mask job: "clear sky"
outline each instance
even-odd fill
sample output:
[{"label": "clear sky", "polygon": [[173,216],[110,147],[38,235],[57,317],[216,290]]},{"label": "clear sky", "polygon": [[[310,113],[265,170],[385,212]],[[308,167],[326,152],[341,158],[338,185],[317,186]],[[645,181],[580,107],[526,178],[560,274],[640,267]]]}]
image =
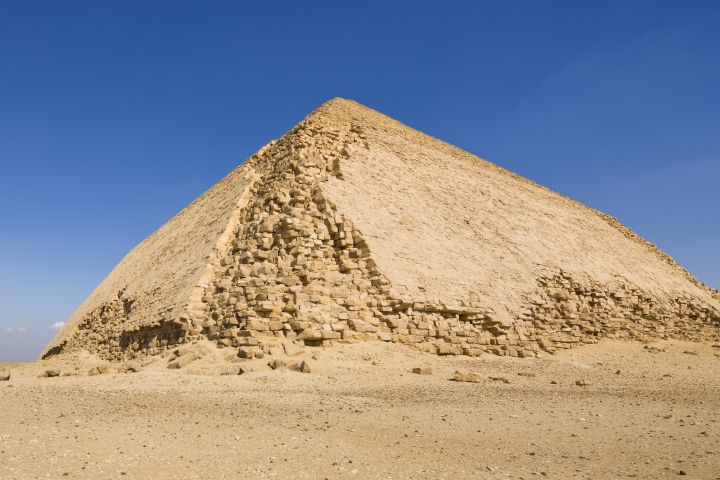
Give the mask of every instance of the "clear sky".
[{"label": "clear sky", "polygon": [[0,361],[33,359],[53,333],[52,324],[63,322],[130,249],[269,140],[276,138],[325,100],[337,96],[351,98],[616,217],[670,254],[711,287],[720,285],[720,1],[551,1],[333,2],[94,1],[3,1],[0,13]]}]

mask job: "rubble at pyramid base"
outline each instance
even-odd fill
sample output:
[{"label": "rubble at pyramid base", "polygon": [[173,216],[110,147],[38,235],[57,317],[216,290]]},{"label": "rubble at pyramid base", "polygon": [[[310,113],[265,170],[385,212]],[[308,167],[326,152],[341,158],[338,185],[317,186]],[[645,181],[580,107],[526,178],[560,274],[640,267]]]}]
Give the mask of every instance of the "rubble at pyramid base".
[{"label": "rubble at pyramid base", "polygon": [[611,283],[575,276],[554,265],[539,267],[535,290],[525,294],[522,306],[505,312],[469,299],[451,305],[438,301],[419,301],[399,295],[389,279],[379,269],[361,231],[328,199],[321,186],[331,177],[343,177],[339,165],[349,156],[367,147],[366,131],[354,124],[331,124],[309,118],[276,142],[269,145],[240,167],[252,173],[252,180],[205,274],[192,291],[182,314],[172,318],[134,318],[135,303],[144,301],[120,290],[113,299],[102,302],[77,321],[62,339],[44,353],[44,357],[87,350],[105,359],[124,360],[154,354],[203,339],[213,340],[218,347],[236,349],[246,358],[267,354],[283,343],[293,342],[308,346],[328,346],[338,342],[379,341],[406,344],[423,351],[443,355],[479,355],[486,354],[530,357],[608,338],[644,340],[664,338],[699,340],[720,340],[720,310],[692,296],[661,299],[619,276]]}]

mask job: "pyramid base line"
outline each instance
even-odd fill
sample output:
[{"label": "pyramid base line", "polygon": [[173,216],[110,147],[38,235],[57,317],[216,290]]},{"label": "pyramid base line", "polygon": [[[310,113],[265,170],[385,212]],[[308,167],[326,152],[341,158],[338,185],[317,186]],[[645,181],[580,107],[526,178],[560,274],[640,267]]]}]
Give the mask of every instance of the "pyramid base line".
[{"label": "pyramid base line", "polygon": [[63,342],[49,349],[43,357],[85,350],[110,360],[124,360],[145,355],[155,355],[178,345],[205,339],[216,341],[220,348],[237,348],[246,358],[262,351],[266,353],[282,342],[292,341],[309,346],[327,346],[335,343],[375,340],[400,343],[440,355],[471,355],[489,354],[530,357],[608,338],[647,340],[666,338],[712,341],[720,339],[720,312],[695,297],[661,301],[619,277],[611,283],[598,283],[589,278],[576,278],[558,268],[539,266],[535,291],[526,297],[521,308],[501,315],[488,306],[467,301],[458,305],[418,302],[396,291],[377,266],[363,236],[326,196],[322,187],[327,180],[342,181],[342,161],[350,155],[363,155],[369,148],[363,129],[355,125],[326,124],[321,117],[311,115],[277,142],[272,143],[249,159],[242,168],[250,169],[255,179],[239,204],[235,222],[208,265],[209,275],[196,286],[182,316],[150,322],[133,317],[133,300],[122,292],[83,317]]},{"label": "pyramid base line", "polygon": [[[245,359],[261,352],[266,354],[287,341],[307,346],[330,346],[336,343],[350,343],[373,340],[405,344],[426,352],[441,355],[461,355],[476,356],[488,354],[533,358],[542,352],[550,353],[584,344],[593,344],[604,338],[644,341],[675,339],[695,341],[720,341],[720,317],[715,313],[686,299],[679,299],[662,306],[633,287],[606,289],[580,286],[568,274],[558,273],[553,276],[538,278],[539,289],[527,302],[518,319],[509,324],[496,320],[493,310],[423,304],[404,305],[401,301],[371,306],[372,316],[360,321],[352,321],[354,309],[344,314],[304,320],[291,317],[284,321],[269,316],[221,323],[206,321],[198,328],[175,322],[139,328],[116,335],[112,325],[121,326],[126,320],[128,299],[121,298],[103,305],[89,315],[74,338],[50,351],[44,357],[81,350],[88,351],[108,360],[121,361],[160,354],[165,350],[200,340],[215,340],[219,348],[240,349]],[[105,330],[95,329],[99,322]]]}]

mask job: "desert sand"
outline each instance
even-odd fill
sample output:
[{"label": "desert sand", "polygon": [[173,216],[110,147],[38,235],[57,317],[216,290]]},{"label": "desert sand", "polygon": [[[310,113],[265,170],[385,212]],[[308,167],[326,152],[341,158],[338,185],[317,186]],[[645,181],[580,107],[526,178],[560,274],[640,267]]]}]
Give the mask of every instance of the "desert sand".
[{"label": "desert sand", "polygon": [[[152,357],[139,372],[117,373],[125,367],[88,356],[0,366],[11,371],[11,379],[0,384],[0,479],[58,478],[217,479],[254,478],[303,479],[330,478],[433,479],[631,478],[646,479],[671,478],[720,479],[720,345],[667,341],[650,343],[607,341],[538,358],[438,356],[404,346],[377,341],[312,348],[286,361],[307,360],[311,373],[268,368],[267,358],[229,362],[222,350],[208,349],[206,355],[180,370],[166,369],[167,357]],[[457,370],[478,375],[478,383],[449,381]],[[110,367],[108,373],[88,377],[88,370],[100,364]],[[412,368],[430,366],[432,375],[412,374]],[[60,377],[42,377],[47,369],[60,369]],[[253,370],[241,375],[223,375],[240,369]]]}]

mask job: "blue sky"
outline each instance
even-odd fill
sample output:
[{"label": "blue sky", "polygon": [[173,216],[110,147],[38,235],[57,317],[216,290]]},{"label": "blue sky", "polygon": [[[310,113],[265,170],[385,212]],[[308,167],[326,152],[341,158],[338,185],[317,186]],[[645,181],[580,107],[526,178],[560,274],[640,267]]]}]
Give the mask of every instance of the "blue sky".
[{"label": "blue sky", "polygon": [[132,1],[3,2],[0,11],[0,342],[0,361],[33,359],[54,332],[50,325],[64,321],[127,251],[265,143],[283,133],[323,101],[336,96],[354,99],[614,216],[663,249],[709,285],[720,287],[720,216],[717,195],[720,166],[720,3],[711,1],[641,1],[308,2]]}]

